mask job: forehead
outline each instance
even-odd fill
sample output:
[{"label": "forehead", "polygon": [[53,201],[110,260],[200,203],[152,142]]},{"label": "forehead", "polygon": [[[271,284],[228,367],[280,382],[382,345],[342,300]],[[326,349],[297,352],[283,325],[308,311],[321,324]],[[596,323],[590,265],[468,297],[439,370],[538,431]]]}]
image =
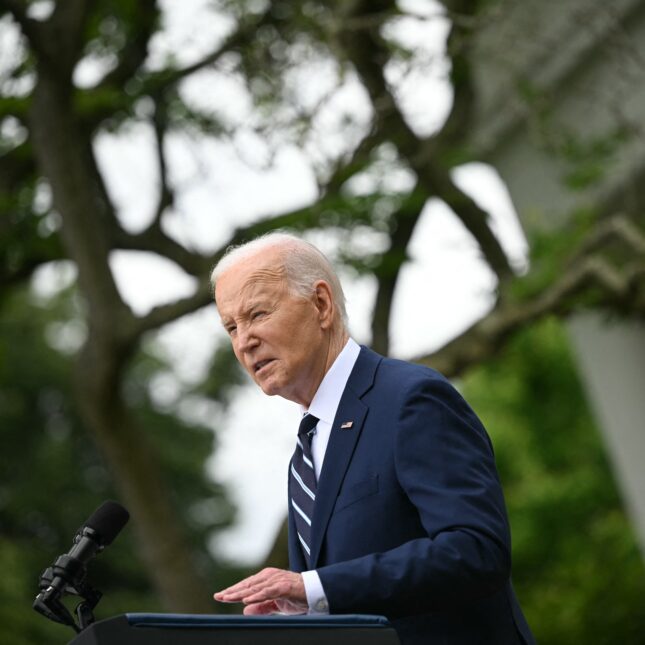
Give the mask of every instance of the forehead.
[{"label": "forehead", "polygon": [[279,256],[274,252],[267,251],[241,260],[230,267],[217,279],[215,292],[216,303],[221,316],[233,315],[240,310],[244,309],[260,299],[280,297],[285,291],[286,283],[284,268]]}]

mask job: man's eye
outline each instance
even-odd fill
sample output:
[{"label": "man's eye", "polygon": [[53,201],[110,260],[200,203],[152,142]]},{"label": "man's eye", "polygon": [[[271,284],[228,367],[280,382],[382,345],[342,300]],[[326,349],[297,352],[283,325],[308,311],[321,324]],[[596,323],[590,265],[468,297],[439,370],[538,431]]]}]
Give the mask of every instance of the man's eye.
[{"label": "man's eye", "polygon": [[226,331],[229,335],[233,335],[233,334],[236,330],[236,326],[228,326],[224,329],[226,329]]},{"label": "man's eye", "polygon": [[254,320],[261,317],[265,315],[266,312],[264,311],[255,311],[257,312],[253,312],[252,316],[250,317]]}]

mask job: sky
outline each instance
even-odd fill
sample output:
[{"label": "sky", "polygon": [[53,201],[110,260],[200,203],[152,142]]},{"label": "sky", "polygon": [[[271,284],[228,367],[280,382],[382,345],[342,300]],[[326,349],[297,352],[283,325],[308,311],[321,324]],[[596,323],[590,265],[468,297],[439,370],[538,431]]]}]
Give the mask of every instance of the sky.
[{"label": "sky", "polygon": [[[174,135],[167,141],[170,177],[179,197],[174,209],[164,217],[165,231],[189,247],[207,254],[224,242],[234,227],[271,214],[307,205],[317,197],[313,165],[347,144],[339,123],[350,113],[359,132],[371,117],[362,87],[350,74],[333,94],[314,126],[313,136],[299,148],[292,144],[279,145],[271,162],[267,147],[244,122],[252,118],[250,101],[236,79],[206,70],[181,86],[182,95],[197,106],[212,107],[240,127],[241,134],[232,143]],[[183,416],[218,429],[219,448],[207,466],[212,477],[227,484],[239,511],[237,523],[217,538],[212,547],[227,558],[252,565],[265,556],[286,512],[287,463],[293,450],[299,415],[298,405],[263,394],[250,381],[239,390],[226,413],[206,401],[177,402],[183,385],[198,382],[205,372],[210,352],[224,337],[214,304],[162,329],[156,340],[175,368],[173,373],[159,376],[151,384],[152,397],[162,406],[177,404]],[[495,280],[463,225],[442,202],[429,200],[409,246],[411,261],[404,267],[393,307],[391,355],[406,359],[438,348],[489,311]],[[422,71],[409,76],[393,64],[386,70],[408,122],[419,135],[427,136],[440,127],[452,103],[444,50],[447,24],[442,17],[430,20],[404,19],[389,27],[389,36],[416,47],[430,62]],[[94,148],[123,225],[131,231],[142,230],[152,217],[158,180],[152,130],[140,123],[119,134],[101,135]],[[187,0],[179,4],[166,0],[164,30],[152,43],[149,67],[159,66],[171,51],[186,65],[199,58],[230,30],[231,24],[211,11],[206,0]],[[191,294],[196,282],[168,261],[149,254],[123,251],[112,254],[111,263],[121,295],[141,315],[155,305]],[[483,164],[468,164],[453,171],[454,181],[492,215],[492,225],[514,265],[520,269],[526,264],[526,243],[508,193],[494,169]],[[369,320],[376,287],[374,279],[340,271],[346,293],[351,334],[358,342],[369,343]],[[295,71],[290,82],[303,105],[315,102],[338,81],[334,71],[323,61],[311,61]],[[67,268],[39,272],[34,285],[44,295],[74,275]],[[86,60],[75,71],[78,85],[92,85],[100,76],[101,62]],[[66,350],[80,342],[82,332],[69,326],[54,331],[51,341]],[[393,189],[403,189],[413,181],[409,172],[403,168],[380,179]],[[408,0],[403,4],[421,15],[438,16],[438,6],[432,1]],[[333,255],[336,239],[319,233],[310,239]],[[353,243],[368,249],[379,249],[379,236],[356,236]],[[354,180],[354,192],[369,192],[376,179],[362,175]],[[209,24],[208,30],[194,28],[198,24]],[[144,102],[138,108],[143,115],[148,107]]]}]

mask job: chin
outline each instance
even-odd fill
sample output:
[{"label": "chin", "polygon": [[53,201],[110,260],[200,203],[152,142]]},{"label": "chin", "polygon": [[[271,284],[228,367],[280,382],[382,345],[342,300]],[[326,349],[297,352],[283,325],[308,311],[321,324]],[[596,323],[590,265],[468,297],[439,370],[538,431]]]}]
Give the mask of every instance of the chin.
[{"label": "chin", "polygon": [[278,385],[274,383],[269,381],[270,382],[264,382],[258,383],[259,386],[265,395],[272,396],[279,395],[282,389]]},{"label": "chin", "polygon": [[261,388],[264,394],[268,396],[279,396],[285,399],[293,402],[300,403],[300,401],[290,396],[290,390],[282,385],[275,383],[266,383],[260,385]]}]

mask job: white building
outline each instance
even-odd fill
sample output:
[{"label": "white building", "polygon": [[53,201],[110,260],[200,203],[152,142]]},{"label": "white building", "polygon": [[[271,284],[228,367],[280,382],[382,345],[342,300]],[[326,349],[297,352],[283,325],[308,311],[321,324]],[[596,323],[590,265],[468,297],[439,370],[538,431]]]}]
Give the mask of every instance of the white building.
[{"label": "white building", "polygon": [[[641,0],[566,0],[501,0],[478,37],[472,59],[475,66],[476,95],[479,99],[473,142],[479,158],[492,163],[506,183],[524,227],[559,227],[575,210],[591,207],[606,215],[622,211],[645,219],[645,2]],[[603,434],[615,473],[645,557],[645,325],[637,320],[607,321],[601,313],[575,315],[567,325],[588,396]]]}]

